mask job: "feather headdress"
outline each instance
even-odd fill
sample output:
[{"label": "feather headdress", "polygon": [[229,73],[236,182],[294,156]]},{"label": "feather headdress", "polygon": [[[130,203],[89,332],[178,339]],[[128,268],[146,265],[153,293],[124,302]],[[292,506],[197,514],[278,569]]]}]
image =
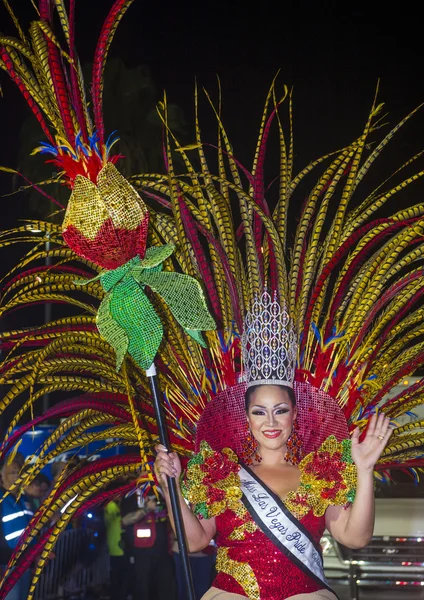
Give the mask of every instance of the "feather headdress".
[{"label": "feather headdress", "polygon": [[[243,166],[235,155],[222,121],[220,109],[206,96],[217,122],[217,139],[213,145],[202,138],[195,92],[195,138],[190,146],[181,146],[168,124],[166,97],[158,108],[164,127],[166,174],[135,174],[127,183],[149,204],[148,241],[152,247],[174,246],[174,253],[163,256],[163,273],[188,275],[200,281],[218,329],[201,334],[180,323],[160,294],[154,294],[154,276],[144,286],[166,334],[159,346],[157,364],[170,435],[175,450],[187,456],[194,448],[195,429],[211,400],[237,386],[242,367],[240,342],[244,319],[252,301],[268,285],[293,318],[298,350],[295,385],[312,387],[316,396],[329,398],[350,430],[358,425],[365,430],[369,416],[380,407],[395,421],[423,403],[424,379],[387,401],[387,393],[408,375],[415,373],[424,363],[422,290],[424,280],[423,253],[424,203],[411,204],[387,218],[379,216],[387,201],[413,187],[424,174],[423,168],[410,171],[422,156],[414,156],[369,194],[360,185],[397,132],[416,114],[415,110],[381,138],[381,106],[375,101],[362,131],[342,149],[320,157],[295,174],[291,95],[278,96],[275,81],[267,96],[251,168]],[[49,222],[32,222],[0,234],[0,246],[7,247],[18,242],[32,244],[29,251],[3,280],[0,315],[43,302],[68,304],[69,314],[44,325],[3,332],[0,337],[4,358],[0,369],[1,383],[9,388],[0,403],[1,410],[17,407],[1,448],[3,456],[14,447],[25,430],[43,419],[60,422],[56,430],[37,452],[36,460],[15,485],[24,486],[52,457],[101,439],[105,448],[121,444],[129,450],[124,457],[106,459],[65,472],[33,520],[16,551],[0,593],[4,597],[16,577],[35,559],[36,568],[30,596],[56,539],[74,513],[123,491],[109,484],[130,473],[140,482],[151,480],[150,463],[157,433],[146,375],[124,343],[118,372],[115,348],[96,327],[96,312],[108,293],[98,276],[102,274],[97,260],[82,252],[83,259],[67,246],[61,228]],[[1,66],[22,91],[46,138],[39,151],[50,154],[61,170],[63,181],[73,189],[78,174],[95,186],[102,169],[117,161],[105,134],[102,118],[103,70],[116,25],[132,1],[117,0],[105,22],[94,58],[91,117],[74,43],[74,1],[67,15],[62,0],[39,0],[40,18],[32,24],[27,39],[8,4],[4,2],[17,26],[19,38],[0,37]],[[397,427],[376,469],[382,475],[395,467],[422,468],[423,422],[413,418]],[[46,414],[15,430],[44,394],[67,393],[69,399],[55,404]],[[269,183],[264,172],[271,130],[278,131],[279,171]],[[36,226],[50,242],[50,266],[40,265],[46,254],[27,231]],[[312,181],[295,228],[289,218],[289,206],[297,202],[308,181]],[[58,15],[66,44],[63,49],[53,31],[53,11]],[[65,507],[61,520],[52,529],[44,530],[53,515]],[[281,118],[286,105],[289,117],[288,138]],[[183,173],[173,165],[176,151],[184,163]],[[28,545],[43,530],[35,545]]]}]

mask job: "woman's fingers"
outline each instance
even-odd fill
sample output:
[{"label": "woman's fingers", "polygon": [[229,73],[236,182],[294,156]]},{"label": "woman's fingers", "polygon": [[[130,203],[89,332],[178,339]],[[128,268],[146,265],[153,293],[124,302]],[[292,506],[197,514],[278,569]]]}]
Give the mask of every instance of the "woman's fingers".
[{"label": "woman's fingers", "polygon": [[369,422],[366,436],[372,436],[377,438],[383,441],[385,438],[388,431],[391,431],[390,424],[390,418],[385,415],[385,414],[381,412],[378,414],[373,414]]},{"label": "woman's fingers", "polygon": [[175,477],[176,475],[175,470],[171,468],[167,465],[164,465],[159,468],[158,467],[157,473],[159,477],[159,479],[163,479],[164,476]]},{"label": "woman's fingers", "polygon": [[171,470],[176,472],[176,467],[173,459],[167,456],[158,456],[158,457],[155,462],[155,465],[158,465],[159,468],[165,467]]},{"label": "woman's fingers", "polygon": [[174,452],[168,452],[164,445],[159,444],[155,448],[157,453],[154,465],[155,474],[162,487],[167,490],[168,486],[167,483],[167,477],[176,478],[178,477],[181,471],[181,467],[178,455]]},{"label": "woman's fingers", "polygon": [[177,471],[174,465],[173,459],[167,453],[163,452],[159,452],[156,458],[155,463],[155,468],[156,476],[163,482],[167,476],[172,477],[176,477]]},{"label": "woman's fingers", "polygon": [[377,415],[375,412],[370,418],[367,430],[367,435],[374,435],[377,422]]},{"label": "woman's fingers", "polygon": [[388,431],[389,431],[390,421],[389,417],[385,416],[382,412],[378,418],[375,429],[374,434],[379,440],[384,441]]},{"label": "woman's fingers", "polygon": [[352,433],[351,437],[352,445],[356,445],[359,443],[360,433],[361,433],[359,427],[356,427]]},{"label": "woman's fingers", "polygon": [[155,446],[155,450],[157,453],[162,452],[168,452],[167,448],[163,445],[161,444],[159,444]]}]

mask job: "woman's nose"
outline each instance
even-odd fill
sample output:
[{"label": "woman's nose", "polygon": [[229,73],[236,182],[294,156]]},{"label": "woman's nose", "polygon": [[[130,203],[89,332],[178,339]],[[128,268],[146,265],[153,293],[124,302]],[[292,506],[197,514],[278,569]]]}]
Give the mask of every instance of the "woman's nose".
[{"label": "woman's nose", "polygon": [[269,425],[273,425],[275,422],[275,415],[273,413],[269,413],[271,414],[268,414],[268,423]]}]

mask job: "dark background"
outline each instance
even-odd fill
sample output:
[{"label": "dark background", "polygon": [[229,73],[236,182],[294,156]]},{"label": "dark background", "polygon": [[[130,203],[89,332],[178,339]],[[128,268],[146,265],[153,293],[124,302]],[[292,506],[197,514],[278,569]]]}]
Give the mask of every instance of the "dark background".
[{"label": "dark background", "polygon": [[[392,124],[424,99],[422,64],[423,52],[419,3],[342,3],[338,1],[230,3],[208,2],[150,2],[136,0],[121,22],[111,49],[111,56],[119,55],[129,67],[143,64],[149,67],[159,98],[163,89],[167,89],[168,99],[181,107],[188,122],[192,120],[194,78],[216,98],[216,74],[221,80],[224,102],[224,120],[238,155],[248,163],[253,153],[262,108],[269,85],[280,68],[279,83],[294,86],[294,111],[297,158],[299,168],[319,154],[337,148],[359,134],[372,102],[377,82],[381,78],[380,100],[385,102]],[[21,120],[28,110],[18,92],[2,73],[3,98],[0,102],[1,144],[1,162],[13,167],[17,151],[17,134]],[[83,63],[92,57],[102,22],[113,0],[80,0],[77,4],[77,48]],[[29,0],[16,0],[12,3],[23,24],[36,16]],[[13,27],[3,9],[0,13],[0,31],[14,35]],[[408,131],[407,143],[414,149],[420,127],[416,123]],[[17,197],[12,206],[6,208],[15,217],[21,212]],[[206,127],[211,114],[205,110],[203,123]],[[7,178],[2,177],[2,186],[7,186]]]}]

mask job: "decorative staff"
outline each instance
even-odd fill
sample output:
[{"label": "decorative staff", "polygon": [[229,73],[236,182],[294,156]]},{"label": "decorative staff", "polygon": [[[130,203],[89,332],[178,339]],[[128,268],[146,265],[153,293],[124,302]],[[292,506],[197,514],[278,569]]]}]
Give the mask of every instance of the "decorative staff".
[{"label": "decorative staff", "polygon": [[[146,206],[136,191],[110,161],[99,172],[96,183],[80,175],[76,177],[62,227],[63,239],[78,255],[99,265],[104,271],[93,279],[79,282],[82,286],[99,279],[105,293],[97,314],[97,327],[102,337],[114,348],[116,355],[116,370],[120,370],[127,354],[145,371],[150,383],[160,443],[169,449],[169,441],[154,361],[164,334],[162,322],[145,292],[146,286],[154,294],[159,295],[187,334],[203,345],[201,331],[215,329],[215,324],[208,310],[201,286],[195,279],[187,275],[171,271],[163,271],[163,263],[172,253],[175,247],[168,245],[146,248],[149,214]],[[188,600],[195,599],[184,529],[175,480],[170,478],[168,482],[172,508],[188,593]],[[135,427],[139,429],[137,417],[129,396]],[[124,378],[128,377],[125,369]]]}]

